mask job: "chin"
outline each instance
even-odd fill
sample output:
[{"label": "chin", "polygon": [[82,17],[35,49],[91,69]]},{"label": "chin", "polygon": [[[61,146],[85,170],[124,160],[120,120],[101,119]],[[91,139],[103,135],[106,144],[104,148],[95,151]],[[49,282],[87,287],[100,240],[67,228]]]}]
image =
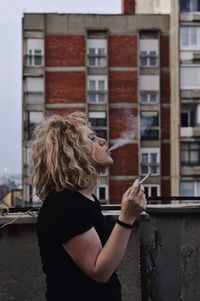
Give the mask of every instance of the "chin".
[{"label": "chin", "polygon": [[108,160],[107,161],[107,162],[102,163],[104,164],[100,164],[96,165],[96,168],[97,172],[101,172],[105,170],[106,168],[110,167],[113,163],[113,159],[111,158]]}]

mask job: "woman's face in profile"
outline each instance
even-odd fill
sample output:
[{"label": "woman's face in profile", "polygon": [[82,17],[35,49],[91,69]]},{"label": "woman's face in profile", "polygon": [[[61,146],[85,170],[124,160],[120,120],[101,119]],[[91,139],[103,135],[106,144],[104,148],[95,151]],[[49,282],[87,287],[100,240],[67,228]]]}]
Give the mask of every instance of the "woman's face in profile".
[{"label": "woman's face in profile", "polygon": [[88,143],[92,149],[91,159],[94,164],[94,167],[98,170],[96,171],[100,171],[104,169],[113,164],[113,160],[111,156],[111,152],[109,150],[108,145],[105,139],[101,138],[96,135],[94,131],[90,130],[92,129],[86,127],[86,136],[85,140],[86,144]]}]

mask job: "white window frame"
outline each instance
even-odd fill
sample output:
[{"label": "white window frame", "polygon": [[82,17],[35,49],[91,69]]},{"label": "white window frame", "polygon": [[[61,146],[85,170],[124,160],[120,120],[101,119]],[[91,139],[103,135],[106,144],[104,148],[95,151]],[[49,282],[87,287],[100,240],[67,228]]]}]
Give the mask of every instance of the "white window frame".
[{"label": "white window frame", "polygon": [[147,188],[148,190],[148,196],[151,197],[152,197],[151,192],[151,188],[153,188],[153,187],[157,188],[157,196],[160,196],[160,185],[158,184],[144,184],[144,188]]},{"label": "white window frame", "polygon": [[[156,152],[157,156],[157,160],[156,165],[157,169],[157,173],[152,173],[153,177],[154,176],[160,175],[160,152],[159,148],[141,148],[141,156],[140,160],[141,164],[142,165],[147,166],[148,170],[146,173],[142,173],[142,166],[141,167],[141,175],[145,175],[149,172],[151,172],[151,167],[150,156],[151,154],[155,154]],[[142,154],[147,154],[148,157],[147,164],[143,164],[142,159]]]},{"label": "white window frame", "polygon": [[[193,127],[197,126],[197,121],[198,115],[197,117],[198,111],[197,113],[197,108],[195,109],[193,109],[189,107],[186,110],[186,108],[182,110],[181,111],[181,115],[183,114],[187,115],[187,126],[183,126],[181,123],[181,127],[185,128],[186,127]],[[194,120],[192,120],[192,119],[191,112],[194,111]],[[193,124],[195,125],[192,125],[192,121],[193,121]],[[181,117],[182,119],[182,116]]]},{"label": "white window frame", "polygon": [[189,9],[185,10],[181,8],[181,12],[194,12],[198,11],[199,7],[198,4],[198,0],[189,0],[187,1],[189,5]]},{"label": "white window frame", "polygon": [[[108,201],[108,185],[106,184],[98,184],[100,185],[96,186],[94,190],[96,192],[94,192],[96,196],[99,200],[99,201],[103,203]],[[102,200],[102,199],[99,198],[100,194],[100,188],[105,188],[105,196],[106,198]]]},{"label": "white window frame", "polygon": [[[199,196],[198,192],[197,194],[198,190],[197,185],[200,185],[200,181],[195,181],[190,180],[186,181],[181,181],[181,186],[180,190],[181,190],[180,192],[181,196],[189,196],[187,195],[183,195],[182,193],[182,187],[183,183],[189,182],[193,184],[193,195],[189,195],[192,196]],[[199,189],[200,191],[200,188]]]},{"label": "white window frame", "polygon": [[[88,63],[88,67],[93,68],[93,67],[98,68],[106,67],[107,65],[107,40],[105,39],[88,39],[87,42],[87,53]],[[94,64],[90,64],[90,58],[93,58],[94,60]],[[92,52],[89,50],[93,49],[93,54],[89,53]],[[103,53],[101,53],[101,52],[103,48]]]},{"label": "white window frame", "polygon": [[[181,26],[180,29],[180,49],[183,50],[198,50],[200,47],[200,26]],[[196,31],[195,35],[196,43],[192,43],[194,42],[192,41],[194,32],[192,31]],[[186,44],[182,43],[184,42],[184,37],[183,39],[184,33],[186,36],[187,42]],[[184,32],[185,30],[185,34]]]},{"label": "white window frame", "polygon": [[[36,39],[27,39],[26,44],[26,50],[27,62],[26,60],[27,66],[32,67],[42,67],[44,64],[44,41],[43,39],[39,39],[35,38]],[[37,60],[37,56],[40,57],[41,63],[38,64]]]},{"label": "white window frame", "polygon": [[[97,75],[89,75],[87,79],[87,83],[88,97],[88,103],[96,103],[101,104],[107,103],[107,88],[108,90],[107,76],[101,75],[95,76]],[[101,80],[102,81],[104,82],[104,90],[100,90],[99,88]],[[91,89],[90,84],[93,80],[95,83],[95,89]],[[91,94],[95,95],[94,96],[94,100],[91,100],[90,95]],[[104,96],[104,100],[101,100],[101,94],[102,92]]]},{"label": "white window frame", "polygon": [[[105,119],[106,123],[106,125],[103,126],[99,125],[101,126],[96,125],[92,125],[93,129],[96,131],[101,130],[106,131],[106,136],[103,138],[107,139],[108,130],[107,128],[107,115],[106,111],[92,111],[88,112],[89,121],[91,118],[96,119]],[[98,136],[98,133],[97,134]]]},{"label": "white window frame", "polygon": [[[157,91],[140,91],[140,102],[143,104],[155,104],[159,102],[159,92]],[[155,101],[151,101],[151,95],[155,95],[156,96],[156,100]],[[142,94],[146,95],[147,99],[147,101],[143,101],[142,98]]]},{"label": "white window frame", "polygon": [[40,111],[29,111],[28,114],[28,135],[29,139],[31,137],[30,135],[32,131],[32,126],[34,127],[38,125],[42,122],[43,122],[44,118],[44,113]]},{"label": "white window frame", "polygon": [[[140,54],[140,67],[145,68],[154,68],[158,67],[158,55],[155,50],[151,51],[141,51]],[[151,64],[151,60],[152,58],[156,60],[156,61],[155,65]],[[146,64],[142,64],[142,59],[145,59],[147,63]],[[155,54],[152,53],[154,52]]]},{"label": "white window frame", "polygon": [[107,176],[108,176],[109,172],[109,168],[107,168],[105,169],[100,172],[100,176],[104,176],[102,177]]},{"label": "white window frame", "polygon": [[[159,138],[160,131],[159,122],[159,112],[157,111],[141,111],[140,114],[140,139],[147,140],[158,140]],[[158,125],[152,126],[148,126],[150,127],[146,126],[146,128],[144,125],[144,129],[143,128],[141,122],[142,117],[145,117],[145,114],[147,118],[149,114],[149,117],[153,117],[156,116],[158,121]],[[145,139],[145,136],[143,139],[141,132],[142,130],[149,130],[157,131],[158,133],[158,138],[149,137],[149,139]]]}]

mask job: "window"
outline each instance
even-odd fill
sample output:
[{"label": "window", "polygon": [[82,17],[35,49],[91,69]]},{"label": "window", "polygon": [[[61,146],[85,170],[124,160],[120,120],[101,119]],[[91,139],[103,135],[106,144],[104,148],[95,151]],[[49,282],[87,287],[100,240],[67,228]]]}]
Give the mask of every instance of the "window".
[{"label": "window", "polygon": [[43,39],[28,39],[27,42],[26,55],[27,59],[26,64],[29,66],[34,67],[38,67],[43,66],[44,45]]},{"label": "window", "polygon": [[31,111],[30,113],[29,111],[28,120],[28,139],[31,139],[32,134],[35,127],[36,126],[38,125],[43,121],[44,117],[43,112],[35,112]]},{"label": "window", "polygon": [[160,195],[160,191],[159,187],[160,189],[159,185],[147,184],[144,185],[145,191],[145,193],[147,197],[156,197]]},{"label": "window", "polygon": [[200,181],[182,181],[181,184],[181,196],[200,196]]},{"label": "window", "polygon": [[194,26],[182,26],[180,29],[180,41],[181,49],[198,49],[200,46],[200,27]]},{"label": "window", "polygon": [[106,203],[108,200],[108,187],[109,186],[105,185],[100,184],[99,186],[95,187],[94,192],[94,193],[101,203]]},{"label": "window", "polygon": [[140,129],[141,139],[144,140],[158,140],[159,138],[159,134],[158,123],[159,125],[158,118],[158,112],[149,112],[143,111],[145,112],[141,112],[140,125]]},{"label": "window", "polygon": [[24,82],[25,101],[26,103],[33,104],[39,104],[44,103],[44,78],[40,77],[27,77]]},{"label": "window", "polygon": [[29,66],[42,66],[42,51],[40,50],[29,50],[28,63]]},{"label": "window", "polygon": [[194,127],[195,125],[195,111],[193,110],[188,110],[190,109],[186,110],[185,110],[181,112],[181,127]]},{"label": "window", "polygon": [[143,67],[157,67],[159,62],[158,63],[159,53],[159,47],[158,32],[152,32],[146,31],[148,32],[140,32],[139,49],[140,47],[140,66]]},{"label": "window", "polygon": [[140,102],[144,104],[151,104],[158,103],[158,92],[154,91],[140,91]]},{"label": "window", "polygon": [[158,59],[157,55],[155,51],[148,51],[150,52],[145,51],[141,51],[140,56],[140,63],[141,67],[156,67],[158,64]]},{"label": "window", "polygon": [[107,123],[106,112],[98,111],[96,112],[89,112],[89,119],[93,127],[93,128],[98,136],[107,140]]},{"label": "window", "polygon": [[108,176],[109,172],[108,173],[109,169],[110,168],[107,168],[105,169],[100,172],[100,176]]},{"label": "window", "polygon": [[107,100],[107,77],[105,76],[88,76],[88,102],[93,103],[105,103]]},{"label": "window", "polygon": [[150,172],[154,175],[159,175],[160,171],[159,170],[160,158],[159,153],[159,149],[155,148],[142,148],[141,151],[141,174],[144,175]]},{"label": "window", "polygon": [[181,84],[181,89],[199,89],[200,77],[200,67],[189,66],[187,67],[185,66],[180,68],[181,70],[181,76],[180,80]]},{"label": "window", "polygon": [[181,12],[199,11],[200,11],[200,0],[181,0],[180,5],[181,3]]},{"label": "window", "polygon": [[200,143],[198,142],[182,142],[181,145],[181,161],[182,165],[187,166],[195,166],[200,165]]},{"label": "window", "polygon": [[88,43],[87,47],[88,65],[90,67],[106,67],[107,63],[107,57],[106,59],[107,53],[107,40],[105,39],[88,39]]}]

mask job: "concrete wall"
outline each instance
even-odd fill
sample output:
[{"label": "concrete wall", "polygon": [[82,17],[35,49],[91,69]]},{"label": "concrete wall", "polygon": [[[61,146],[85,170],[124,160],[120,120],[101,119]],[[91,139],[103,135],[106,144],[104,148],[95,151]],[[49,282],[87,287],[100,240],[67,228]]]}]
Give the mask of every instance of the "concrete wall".
[{"label": "concrete wall", "polygon": [[200,208],[188,208],[187,207],[175,209],[174,207],[162,209],[158,207],[150,211],[150,221],[140,223],[141,266],[142,300],[145,301],[195,301],[199,300],[200,292],[200,287],[199,283],[200,275],[200,245],[199,241],[200,231]]},{"label": "concrete wall", "polygon": [[[45,277],[42,271],[42,269],[37,241],[35,219],[29,216],[28,221],[22,219],[18,219],[17,222],[23,222],[19,224],[12,224],[5,227],[0,231],[0,248],[1,252],[0,261],[0,301],[45,301]],[[135,233],[138,233],[138,225],[136,225],[130,240],[126,254],[118,272],[122,285],[123,300],[126,301],[132,300],[137,301],[141,301],[140,268],[139,270],[140,254],[139,239]],[[6,223],[6,218],[1,216],[0,217],[0,225]]]},{"label": "concrete wall", "polygon": [[169,30],[169,16],[155,15],[134,15],[134,19],[132,15],[103,15],[93,14],[91,15],[77,14],[29,14],[25,13],[23,21],[23,29],[26,31],[41,31],[45,29],[45,23],[46,25],[46,36],[53,35],[80,34],[85,34],[85,31],[90,29],[94,30],[95,28],[104,30],[109,29],[109,34],[121,34],[125,32],[128,35],[139,32],[138,30],[146,28],[159,28],[163,34],[168,34]]},{"label": "concrete wall", "polygon": [[[190,208],[188,205],[176,206],[161,205],[161,206],[150,205],[148,209],[150,216],[143,215],[136,223],[128,245],[128,248],[118,272],[122,285],[123,301],[195,301],[199,300],[200,292],[200,287],[199,283],[200,275],[200,245],[199,241],[200,233],[200,206],[196,205]],[[1,250],[0,263],[0,301],[7,301],[11,300],[18,301],[44,301],[45,285],[38,249],[35,224],[36,219],[29,216],[27,219],[24,217],[17,220],[18,224],[12,224],[5,227],[0,231],[0,246]],[[0,216],[0,224],[4,224],[10,217]],[[116,214],[112,217],[107,212],[107,218],[110,223],[116,218]]]}]

